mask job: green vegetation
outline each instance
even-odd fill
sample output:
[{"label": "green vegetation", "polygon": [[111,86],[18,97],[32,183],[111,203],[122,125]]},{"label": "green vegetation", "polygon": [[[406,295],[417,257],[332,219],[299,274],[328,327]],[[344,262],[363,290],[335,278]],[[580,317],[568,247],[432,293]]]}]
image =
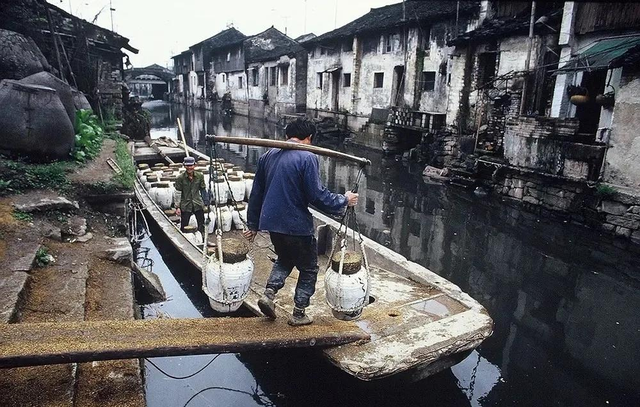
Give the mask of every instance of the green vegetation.
[{"label": "green vegetation", "polygon": [[12,181],[10,180],[0,180],[0,196],[8,195],[9,194],[13,192],[13,188],[10,187]]},{"label": "green vegetation", "polygon": [[67,162],[55,162],[47,164],[31,164],[21,160],[9,160],[0,157],[0,176],[3,180],[0,184],[0,196],[7,195],[13,193],[19,193],[31,189],[46,189],[48,188],[63,191],[67,188],[69,184],[66,178],[66,174],[72,164]]},{"label": "green vegetation", "polygon": [[33,218],[32,214],[16,210],[14,210],[12,214],[13,216],[16,220],[29,222],[33,220]]},{"label": "green vegetation", "polygon": [[605,184],[598,184],[596,187],[596,195],[602,198],[605,198],[613,196],[617,192],[616,189],[609,185]]},{"label": "green vegetation", "polygon": [[91,110],[78,110],[76,113],[76,119],[75,128],[77,133],[75,137],[76,138],[75,145],[70,154],[76,161],[81,163],[94,158],[99,154],[101,148],[104,135],[104,130],[98,119]]},{"label": "green vegetation", "polygon": [[129,189],[133,188],[136,176],[136,170],[127,146],[127,142],[121,139],[116,139],[115,160],[122,171],[120,174],[115,174],[114,179],[123,187]]},{"label": "green vegetation", "polygon": [[51,258],[47,248],[43,246],[37,250],[35,258],[35,262],[37,267],[44,267],[51,263]]}]

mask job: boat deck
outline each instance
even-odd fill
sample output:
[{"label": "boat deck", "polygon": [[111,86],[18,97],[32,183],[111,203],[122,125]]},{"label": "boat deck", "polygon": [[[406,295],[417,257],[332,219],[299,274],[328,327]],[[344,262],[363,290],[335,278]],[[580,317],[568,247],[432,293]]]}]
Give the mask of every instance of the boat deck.
[{"label": "boat deck", "polygon": [[[337,346],[323,349],[324,354],[334,365],[363,380],[372,380],[410,371],[412,379],[419,379],[449,367],[456,363],[469,351],[475,348],[492,333],[493,322],[482,306],[452,283],[419,265],[365,237],[365,243],[371,271],[370,303],[355,324],[370,336],[370,342]],[[316,293],[307,312],[317,320],[328,321],[338,327],[345,322],[334,318],[325,300],[324,279],[327,252],[331,247],[338,224],[335,220],[312,210],[317,229],[321,261]],[[251,289],[244,305],[257,315],[261,315],[257,302],[264,289],[275,255],[270,249],[270,241],[267,233],[259,233],[250,252],[255,266]],[[179,230],[152,201],[142,186],[136,182],[136,195],[176,248],[199,270],[203,262],[202,251],[189,242]],[[283,289],[279,292],[275,301],[278,319],[286,319],[292,311],[297,274],[295,269]],[[196,150],[190,149],[191,155],[205,159],[209,158]],[[239,235],[239,230],[228,233]]]}]

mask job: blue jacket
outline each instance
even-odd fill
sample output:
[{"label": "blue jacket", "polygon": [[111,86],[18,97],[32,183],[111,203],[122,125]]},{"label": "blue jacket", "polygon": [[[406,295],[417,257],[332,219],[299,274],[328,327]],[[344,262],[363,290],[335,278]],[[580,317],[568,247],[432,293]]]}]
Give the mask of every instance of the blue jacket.
[{"label": "blue jacket", "polygon": [[305,151],[293,150],[271,149],[259,159],[248,207],[247,219],[248,227],[252,230],[263,230],[290,235],[307,236],[314,235],[313,218],[307,207],[312,205],[322,211],[332,214],[342,214],[347,206],[347,199],[344,195],[331,193],[322,183],[319,176],[319,167],[318,160],[315,154]]}]

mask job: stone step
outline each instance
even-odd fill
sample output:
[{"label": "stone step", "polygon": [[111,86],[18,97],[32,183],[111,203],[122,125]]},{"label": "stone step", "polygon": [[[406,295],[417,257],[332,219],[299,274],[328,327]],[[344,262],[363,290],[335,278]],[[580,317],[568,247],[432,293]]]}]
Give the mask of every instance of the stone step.
[{"label": "stone step", "polygon": [[0,296],[0,323],[10,323],[16,314],[19,301],[23,292],[26,283],[28,278],[28,273],[22,272],[5,271],[0,274],[0,292],[2,292],[2,296]]}]

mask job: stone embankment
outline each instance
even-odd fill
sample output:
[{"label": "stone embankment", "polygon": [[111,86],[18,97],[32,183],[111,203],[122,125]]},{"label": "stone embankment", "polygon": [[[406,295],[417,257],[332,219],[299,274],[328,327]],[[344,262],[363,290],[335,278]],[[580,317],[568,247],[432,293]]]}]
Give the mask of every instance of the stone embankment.
[{"label": "stone embankment", "polygon": [[[24,323],[115,319],[120,320],[134,319],[136,311],[131,266],[132,250],[125,236],[126,228],[124,215],[98,212],[86,202],[82,195],[94,182],[110,182],[112,171],[106,164],[106,158],[113,156],[114,144],[112,140],[106,140],[100,157],[70,176],[73,185],[64,197],[52,191],[31,191],[25,194],[6,197],[0,200],[0,317],[3,323]],[[0,405],[17,405],[96,406],[100,405],[145,406],[143,377],[139,360],[126,360],[4,369],[0,378]]]},{"label": "stone embankment", "polygon": [[503,176],[495,176],[490,181],[488,176],[483,179],[486,186],[492,189],[494,193],[508,197],[523,204],[525,208],[534,211],[547,210],[551,215],[568,218],[575,223],[582,224],[599,229],[606,233],[614,235],[629,240],[635,244],[640,244],[640,194],[632,190],[617,186],[606,186],[602,184],[590,186],[584,182],[571,182],[564,179],[554,179],[531,172],[530,174],[520,171],[507,173]]}]

